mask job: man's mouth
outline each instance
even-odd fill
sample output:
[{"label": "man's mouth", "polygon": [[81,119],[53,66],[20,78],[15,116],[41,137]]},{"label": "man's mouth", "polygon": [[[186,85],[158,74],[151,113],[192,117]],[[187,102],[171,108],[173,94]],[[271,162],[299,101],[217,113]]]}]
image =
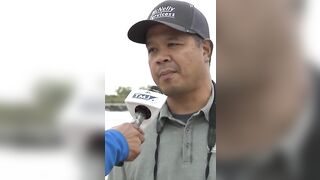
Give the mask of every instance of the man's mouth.
[{"label": "man's mouth", "polygon": [[176,74],[177,71],[170,69],[163,69],[165,70],[161,70],[159,73],[159,79],[161,79],[166,80],[171,79],[175,72]]}]

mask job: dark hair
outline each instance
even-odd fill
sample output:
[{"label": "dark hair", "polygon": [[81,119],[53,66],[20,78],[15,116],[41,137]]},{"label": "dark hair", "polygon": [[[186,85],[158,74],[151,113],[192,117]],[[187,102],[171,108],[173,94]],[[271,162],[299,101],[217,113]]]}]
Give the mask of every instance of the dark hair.
[{"label": "dark hair", "polygon": [[[194,35],[193,36],[193,37],[198,47],[199,47],[205,42],[203,41],[207,41],[208,40],[204,39],[198,35],[196,34]],[[212,51],[213,47],[211,47],[211,52],[209,56],[209,67],[211,64],[211,59]]]},{"label": "dark hair", "polygon": [[198,47],[200,47],[204,40],[203,38],[196,34],[191,36],[194,38],[194,39]]}]

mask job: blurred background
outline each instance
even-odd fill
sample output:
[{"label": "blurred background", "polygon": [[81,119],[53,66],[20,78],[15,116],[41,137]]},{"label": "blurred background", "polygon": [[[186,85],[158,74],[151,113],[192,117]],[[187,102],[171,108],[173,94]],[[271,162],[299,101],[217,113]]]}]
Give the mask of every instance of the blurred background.
[{"label": "blurred background", "polygon": [[238,1],[230,0],[217,0],[217,53],[217,94],[218,98],[217,109],[217,179],[233,180],[270,179],[278,180],[289,179],[319,179],[319,158],[318,154],[320,150],[319,141],[319,108],[320,104],[319,93],[319,69],[320,65],[319,46],[319,15],[320,2],[313,0],[257,0],[253,1],[249,0]]},{"label": "blurred background", "polygon": [[109,46],[107,36],[108,18],[107,5],[106,1],[84,1],[66,0],[48,1],[32,0],[28,1],[14,0],[12,1],[0,1],[0,124],[0,179],[29,179],[35,180],[50,179],[73,180],[104,179],[104,173],[104,91],[106,64],[108,58],[107,54]]},{"label": "blurred background", "polygon": [[305,53],[316,66],[320,67],[320,55],[319,46],[320,35],[319,33],[320,29],[320,25],[318,21],[320,17],[320,2],[316,0],[307,0],[303,1],[305,4],[305,9],[302,10],[302,16],[301,35],[301,39],[303,44],[300,46],[304,48]]}]

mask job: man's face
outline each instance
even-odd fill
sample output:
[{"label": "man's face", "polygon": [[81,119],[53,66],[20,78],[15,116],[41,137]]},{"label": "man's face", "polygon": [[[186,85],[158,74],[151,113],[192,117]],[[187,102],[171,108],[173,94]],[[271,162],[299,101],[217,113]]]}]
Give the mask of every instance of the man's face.
[{"label": "man's face", "polygon": [[171,96],[179,96],[196,89],[201,85],[205,76],[209,75],[205,73],[209,71],[208,58],[208,52],[202,43],[197,42],[192,35],[175,30],[167,26],[160,24],[151,27],[148,32],[146,45],[148,52],[149,64],[152,76],[155,82],[166,95]]}]

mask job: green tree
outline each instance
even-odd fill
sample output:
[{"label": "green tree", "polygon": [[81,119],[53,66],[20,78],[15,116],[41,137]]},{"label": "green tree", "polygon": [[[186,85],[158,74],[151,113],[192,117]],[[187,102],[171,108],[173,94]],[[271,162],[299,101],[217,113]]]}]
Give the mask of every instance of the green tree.
[{"label": "green tree", "polygon": [[121,87],[118,87],[116,91],[117,95],[105,95],[105,102],[108,103],[123,103],[125,99],[131,91],[131,87],[125,87],[119,86]]},{"label": "green tree", "polygon": [[121,87],[120,85],[116,91],[117,95],[120,97],[127,97],[127,95],[131,92],[131,88],[129,87]]}]

